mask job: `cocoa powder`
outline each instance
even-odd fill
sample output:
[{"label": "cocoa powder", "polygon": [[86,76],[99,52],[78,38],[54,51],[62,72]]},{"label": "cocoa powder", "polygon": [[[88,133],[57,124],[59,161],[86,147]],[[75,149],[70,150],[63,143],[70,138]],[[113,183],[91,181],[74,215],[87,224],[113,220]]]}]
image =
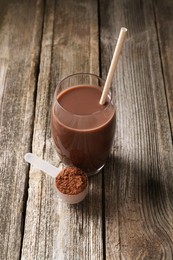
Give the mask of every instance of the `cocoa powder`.
[{"label": "cocoa powder", "polygon": [[85,173],[80,169],[75,167],[68,167],[64,169],[57,175],[56,180],[56,186],[59,191],[65,194],[72,195],[78,194],[79,193],[83,191],[87,186],[87,177]]}]

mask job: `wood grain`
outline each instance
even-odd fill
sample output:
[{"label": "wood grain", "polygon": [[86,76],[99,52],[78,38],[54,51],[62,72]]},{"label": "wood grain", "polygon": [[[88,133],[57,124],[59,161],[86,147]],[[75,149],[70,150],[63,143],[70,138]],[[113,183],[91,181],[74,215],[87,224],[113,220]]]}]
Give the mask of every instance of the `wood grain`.
[{"label": "wood grain", "polygon": [[33,127],[34,111],[34,101],[37,72],[39,60],[39,55],[41,36],[41,30],[43,14],[42,1],[19,2],[13,1],[1,1],[0,16],[0,171],[1,175],[0,182],[0,206],[1,210],[0,217],[0,259],[19,259],[23,234],[23,215],[25,211],[25,204],[27,192],[28,178],[28,167],[23,162],[23,156],[26,151],[30,150]]},{"label": "wood grain", "polygon": [[[55,165],[58,165],[58,159],[51,140],[50,131],[50,115],[51,103],[56,84],[63,77],[76,72],[90,72],[98,74],[98,31],[97,8],[97,1],[88,1],[84,0],[80,1],[50,1],[46,1],[40,70],[37,93],[35,122],[32,149],[34,153]],[[29,191],[27,207],[24,238],[22,254],[22,259],[40,259],[59,259],[63,260],[92,259],[102,259],[103,255],[102,234],[102,195],[101,191],[102,179],[101,175],[92,178],[90,184],[90,193],[86,200],[80,204],[71,206],[64,203],[58,198],[54,186],[53,180],[35,169],[31,167],[29,185]]]},{"label": "wood grain", "polygon": [[[110,61],[120,28],[125,25],[128,29],[128,37],[116,73],[113,84],[116,94],[117,122],[116,137],[112,156],[110,159],[110,163],[105,170],[105,193],[106,259],[172,259],[173,251],[173,210],[172,206],[173,198],[173,187],[172,183],[173,173],[173,152],[167,102],[165,94],[164,78],[157,39],[157,30],[155,22],[154,8],[152,1],[122,1],[100,1],[100,8],[101,30],[102,72],[104,77],[106,75]],[[171,38],[166,37],[166,32],[164,32],[164,36],[160,34],[160,42],[170,40],[169,47],[172,43]],[[158,14],[162,12],[160,3],[155,2]],[[164,59],[165,68],[170,65],[168,60]],[[162,48],[161,50],[161,56],[165,55]],[[106,19],[109,15],[110,19]]]},{"label": "wood grain", "polygon": [[160,51],[164,82],[168,105],[169,110],[169,114],[172,132],[172,137],[173,135],[173,86],[172,88],[173,72],[172,68],[173,66],[173,51],[172,47],[173,39],[173,2],[168,0],[164,1],[156,0],[158,1],[154,1],[154,10],[156,22],[156,26],[158,35],[158,39]]}]

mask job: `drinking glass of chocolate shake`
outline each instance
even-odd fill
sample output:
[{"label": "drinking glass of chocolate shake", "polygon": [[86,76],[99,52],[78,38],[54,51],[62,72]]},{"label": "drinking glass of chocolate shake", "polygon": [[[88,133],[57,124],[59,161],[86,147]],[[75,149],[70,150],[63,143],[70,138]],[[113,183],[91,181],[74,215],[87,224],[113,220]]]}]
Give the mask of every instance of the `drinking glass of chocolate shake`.
[{"label": "drinking glass of chocolate shake", "polygon": [[58,154],[63,163],[68,166],[71,165],[75,166],[86,172],[89,176],[98,173],[103,168],[108,157],[112,146],[115,130],[115,109],[111,89],[108,94],[104,105],[100,105],[99,102],[105,82],[99,77],[93,74],[85,73],[80,73],[71,75],[63,79],[58,85],[55,91],[51,115],[51,131],[54,143]]}]

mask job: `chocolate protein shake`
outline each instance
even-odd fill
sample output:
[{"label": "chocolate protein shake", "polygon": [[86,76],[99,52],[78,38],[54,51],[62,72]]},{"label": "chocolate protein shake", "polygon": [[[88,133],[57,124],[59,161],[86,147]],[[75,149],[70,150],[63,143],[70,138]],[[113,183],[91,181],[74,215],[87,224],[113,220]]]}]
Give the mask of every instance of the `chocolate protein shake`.
[{"label": "chocolate protein shake", "polygon": [[115,130],[115,109],[112,103],[110,96],[108,96],[105,105],[100,105],[99,102],[102,89],[97,86],[78,85],[67,88],[57,95],[52,109],[51,122],[51,126],[52,136],[58,153],[62,161],[67,165],[73,165],[82,169],[89,175],[101,169],[104,165],[109,155],[113,141]]}]

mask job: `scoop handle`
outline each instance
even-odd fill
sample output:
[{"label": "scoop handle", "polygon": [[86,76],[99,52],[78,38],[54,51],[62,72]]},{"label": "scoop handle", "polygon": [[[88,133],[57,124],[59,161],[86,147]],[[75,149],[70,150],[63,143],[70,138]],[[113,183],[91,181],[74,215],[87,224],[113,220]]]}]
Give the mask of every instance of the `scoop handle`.
[{"label": "scoop handle", "polygon": [[55,178],[60,171],[60,169],[41,159],[35,155],[31,153],[26,153],[24,157],[25,161],[31,164],[40,170],[41,170],[51,176]]}]

